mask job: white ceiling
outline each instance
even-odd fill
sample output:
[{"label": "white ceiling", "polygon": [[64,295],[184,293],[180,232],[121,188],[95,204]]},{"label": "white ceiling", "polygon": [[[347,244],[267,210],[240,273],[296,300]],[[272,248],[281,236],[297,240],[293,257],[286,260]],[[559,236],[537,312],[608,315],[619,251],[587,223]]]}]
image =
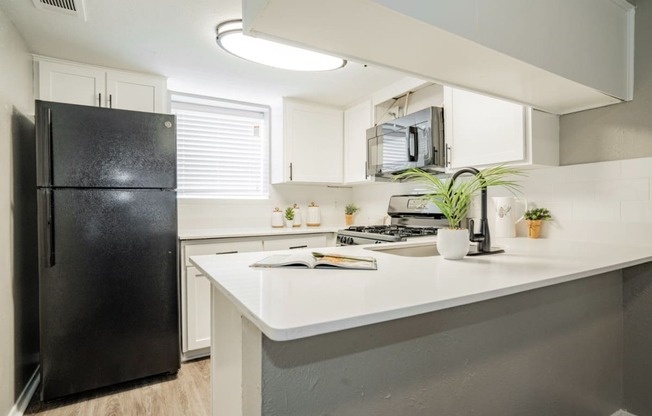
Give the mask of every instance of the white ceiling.
[{"label": "white ceiling", "polygon": [[0,0],[0,6],[24,38],[32,53],[103,66],[158,74],[168,77],[168,89],[237,100],[268,104],[283,96],[295,97],[340,106],[348,105],[401,78],[402,74],[379,68],[373,68],[350,62],[342,69],[328,72],[308,73],[276,69],[245,61],[221,50],[215,43],[215,28],[218,23],[228,20],[241,18],[241,0],[84,0],[87,21],[73,17],[37,9],[30,0]]}]

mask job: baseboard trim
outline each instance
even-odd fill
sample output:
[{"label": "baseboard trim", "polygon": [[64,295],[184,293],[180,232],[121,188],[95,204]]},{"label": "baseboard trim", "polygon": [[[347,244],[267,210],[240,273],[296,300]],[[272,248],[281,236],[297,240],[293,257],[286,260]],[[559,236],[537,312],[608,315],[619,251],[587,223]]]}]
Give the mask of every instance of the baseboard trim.
[{"label": "baseboard trim", "polygon": [[633,414],[621,409],[612,414],[611,416],[637,416]]},{"label": "baseboard trim", "polygon": [[23,416],[40,382],[40,366],[38,366],[23,390],[12,408],[7,416]]},{"label": "baseboard trim", "polygon": [[194,350],[186,352],[181,354],[181,361],[184,362],[210,356],[210,347],[206,347],[198,350]]}]

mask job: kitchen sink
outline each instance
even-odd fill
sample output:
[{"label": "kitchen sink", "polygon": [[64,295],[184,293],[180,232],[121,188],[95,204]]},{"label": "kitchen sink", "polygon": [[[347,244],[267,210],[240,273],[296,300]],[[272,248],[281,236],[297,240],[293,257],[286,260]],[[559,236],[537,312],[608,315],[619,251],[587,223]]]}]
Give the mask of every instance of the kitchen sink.
[{"label": "kitchen sink", "polygon": [[376,245],[369,247],[365,247],[366,250],[374,251],[401,256],[410,257],[422,257],[439,256],[435,243],[429,243],[427,244],[415,244],[396,246],[390,246]]}]

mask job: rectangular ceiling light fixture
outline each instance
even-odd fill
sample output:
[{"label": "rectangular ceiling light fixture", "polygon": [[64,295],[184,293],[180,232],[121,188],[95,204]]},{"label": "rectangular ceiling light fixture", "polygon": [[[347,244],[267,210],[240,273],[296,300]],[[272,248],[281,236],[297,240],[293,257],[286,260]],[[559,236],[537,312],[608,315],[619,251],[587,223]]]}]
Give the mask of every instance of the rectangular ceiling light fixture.
[{"label": "rectangular ceiling light fixture", "polygon": [[77,17],[85,21],[86,19],[84,8],[83,0],[32,0],[35,7],[38,9],[67,15]]}]

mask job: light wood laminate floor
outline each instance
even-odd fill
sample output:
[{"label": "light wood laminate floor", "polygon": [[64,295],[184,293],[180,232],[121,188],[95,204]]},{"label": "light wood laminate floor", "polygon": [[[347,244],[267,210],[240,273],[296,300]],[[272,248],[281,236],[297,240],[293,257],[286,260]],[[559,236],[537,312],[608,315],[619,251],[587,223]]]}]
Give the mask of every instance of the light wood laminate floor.
[{"label": "light wood laminate floor", "polygon": [[39,390],[35,394],[24,415],[55,416],[142,416],[146,415],[165,416],[201,416],[210,414],[210,358],[183,363],[180,370],[176,376],[164,376],[154,377],[76,395],[49,403],[41,403],[39,397]]}]

